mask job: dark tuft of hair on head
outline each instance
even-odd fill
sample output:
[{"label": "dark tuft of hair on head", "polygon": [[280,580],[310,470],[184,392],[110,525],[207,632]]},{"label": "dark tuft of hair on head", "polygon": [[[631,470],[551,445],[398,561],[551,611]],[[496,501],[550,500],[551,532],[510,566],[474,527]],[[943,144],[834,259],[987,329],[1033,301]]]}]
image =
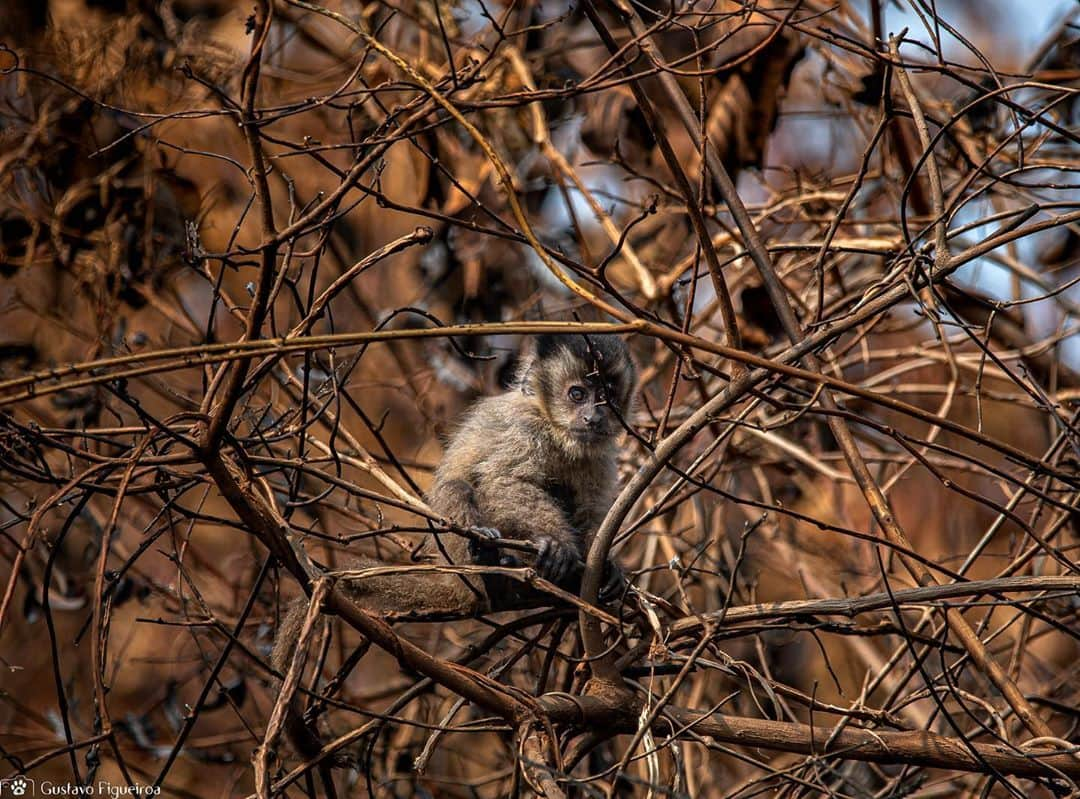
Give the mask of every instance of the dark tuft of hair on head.
[{"label": "dark tuft of hair on head", "polygon": [[570,334],[540,334],[536,340],[536,355],[541,360],[547,360],[563,351],[587,364],[606,369],[629,361],[628,348],[622,339],[614,335],[589,335],[572,333]]},{"label": "dark tuft of hair on head", "polygon": [[537,357],[541,360],[546,360],[556,353],[561,348],[561,340],[564,336],[549,333],[537,336],[535,343]]},{"label": "dark tuft of hair on head", "polygon": [[577,333],[561,334],[542,334],[535,340],[535,354],[538,361],[542,362],[561,357],[570,357],[584,365],[588,373],[593,373],[596,379],[623,402],[635,381],[635,369],[626,343],[617,335],[588,335]]}]

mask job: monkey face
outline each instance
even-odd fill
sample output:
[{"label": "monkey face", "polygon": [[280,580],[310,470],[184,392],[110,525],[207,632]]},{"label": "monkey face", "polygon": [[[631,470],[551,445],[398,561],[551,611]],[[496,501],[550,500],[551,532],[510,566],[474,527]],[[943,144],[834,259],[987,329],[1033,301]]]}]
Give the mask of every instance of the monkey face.
[{"label": "monkey face", "polygon": [[598,443],[616,434],[620,428],[610,405],[606,388],[593,378],[587,376],[580,382],[571,381],[565,388],[565,400],[560,403],[568,431],[583,444]]},{"label": "monkey face", "polygon": [[560,336],[541,336],[537,343],[536,360],[530,369],[530,378],[551,422],[565,434],[569,448],[576,450],[607,443],[623,429],[620,420],[628,409],[634,377],[634,368],[625,344],[615,336],[596,336],[564,335]]}]

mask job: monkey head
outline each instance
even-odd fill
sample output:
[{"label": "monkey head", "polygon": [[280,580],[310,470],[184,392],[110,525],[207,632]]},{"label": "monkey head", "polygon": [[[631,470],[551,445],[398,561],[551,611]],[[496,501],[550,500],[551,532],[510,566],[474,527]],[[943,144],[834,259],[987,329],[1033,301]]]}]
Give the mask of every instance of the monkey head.
[{"label": "monkey head", "polygon": [[550,424],[559,443],[570,455],[583,455],[596,447],[609,444],[623,428],[620,420],[628,411],[635,379],[635,369],[625,342],[613,335],[545,334],[536,337],[533,357],[527,362],[522,379],[522,391],[535,397],[539,408]]}]

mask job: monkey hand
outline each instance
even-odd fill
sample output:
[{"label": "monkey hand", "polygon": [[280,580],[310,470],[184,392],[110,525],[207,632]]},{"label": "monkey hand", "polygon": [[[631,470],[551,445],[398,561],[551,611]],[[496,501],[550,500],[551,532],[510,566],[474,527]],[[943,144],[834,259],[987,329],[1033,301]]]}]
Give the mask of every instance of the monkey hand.
[{"label": "monkey hand", "polygon": [[500,531],[496,528],[479,526],[475,526],[468,529],[479,537],[472,540],[481,546],[486,543],[500,540],[502,536]]},{"label": "monkey hand", "polygon": [[468,529],[477,536],[469,538],[469,555],[476,564],[489,565],[499,562],[498,542],[502,537],[500,532],[497,528],[475,526]]},{"label": "monkey hand", "polygon": [[609,602],[620,596],[627,586],[627,581],[621,568],[613,559],[608,559],[605,564],[601,585],[598,598],[603,604]]},{"label": "monkey hand", "polygon": [[581,559],[576,547],[572,544],[562,540],[547,536],[541,536],[537,541],[539,548],[535,563],[536,570],[540,577],[557,585],[561,585],[565,579],[573,573],[574,567]]}]

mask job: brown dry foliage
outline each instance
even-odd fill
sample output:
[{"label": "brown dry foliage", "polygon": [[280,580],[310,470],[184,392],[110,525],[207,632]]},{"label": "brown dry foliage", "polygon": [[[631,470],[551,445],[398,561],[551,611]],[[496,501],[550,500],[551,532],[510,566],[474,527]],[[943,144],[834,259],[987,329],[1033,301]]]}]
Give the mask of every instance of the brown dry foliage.
[{"label": "brown dry foliage", "polygon": [[[0,775],[64,782],[158,785],[170,796],[323,795],[328,787],[280,741],[272,711],[283,695],[266,659],[284,601],[319,588],[318,575],[358,554],[404,564],[435,519],[419,501],[450,425],[472,396],[500,389],[533,322],[623,322],[642,369],[640,396],[620,460],[626,488],[598,540],[617,554],[635,586],[603,623],[563,602],[517,614],[389,627],[345,607],[312,628],[302,689],[321,709],[319,725],[352,762],[332,769],[339,796],[1070,796],[1080,783],[1077,527],[1080,381],[1076,349],[1078,44],[1074,15],[1046,19],[1046,39],[1011,48],[1006,25],[1026,25],[1021,4],[902,3],[910,37],[891,55],[886,3],[536,4],[258,0],[45,0],[4,5],[0,65]],[[820,606],[753,608],[754,603],[870,596],[884,592],[895,600],[856,615]],[[749,216],[741,218],[724,179],[735,180]],[[416,332],[461,324],[469,336]],[[275,339],[255,354],[231,345]]]}]

